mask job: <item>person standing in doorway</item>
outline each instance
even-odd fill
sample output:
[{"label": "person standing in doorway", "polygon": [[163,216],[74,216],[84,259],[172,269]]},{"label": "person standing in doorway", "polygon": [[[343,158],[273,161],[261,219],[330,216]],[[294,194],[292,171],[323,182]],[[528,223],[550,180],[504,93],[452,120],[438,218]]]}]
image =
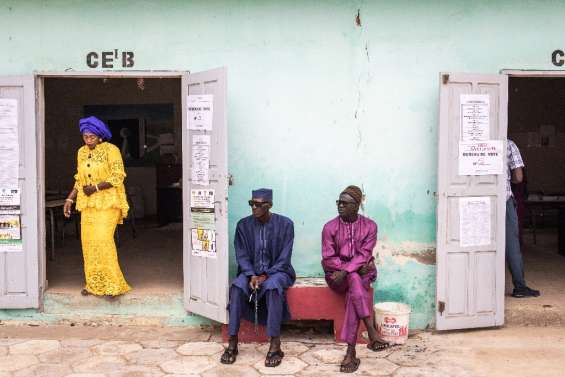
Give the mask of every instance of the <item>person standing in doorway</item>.
[{"label": "person standing in doorway", "polygon": [[64,207],[64,215],[70,218],[72,205],[76,201],[76,209],[81,212],[81,238],[84,261],[85,287],[81,290],[81,294],[103,296],[110,299],[127,292],[131,289],[124,277],[119,265],[114,238],[114,234],[117,224],[121,224],[127,215],[129,209],[123,182],[126,175],[120,151],[116,146],[107,142],[113,136],[105,123],[93,116],[79,120],[79,128],[85,145],[78,150],[77,159],[77,170],[74,187],[66,199]]},{"label": "person standing in doorway", "polygon": [[237,224],[234,245],[239,274],[230,286],[229,311],[229,345],[221,356],[221,363],[230,364],[235,362],[238,351],[238,335],[241,318],[266,325],[267,334],[270,338],[270,346],[265,361],[266,367],[275,367],[281,364],[284,354],[281,348],[280,334],[282,321],[291,319],[285,295],[286,289],[293,285],[296,277],[291,261],[294,236],[294,224],[288,217],[269,212],[272,206],[272,189],[252,190],[252,198],[249,202],[253,215],[241,219]]},{"label": "person standing in doorway", "polygon": [[518,148],[512,140],[507,139],[506,192],[506,261],[510,270],[514,287],[512,294],[513,297],[521,298],[526,297],[539,297],[540,291],[528,287],[524,277],[523,262],[520,244],[518,219],[516,201],[511,189],[511,183],[518,184],[522,182],[524,177],[523,169],[525,166]]},{"label": "person standing in doorway", "polygon": [[368,348],[373,351],[379,351],[388,347],[388,343],[380,341],[372,321],[369,292],[371,284],[376,280],[377,272],[373,255],[373,251],[377,241],[377,224],[367,217],[358,214],[359,208],[362,203],[363,195],[359,187],[351,185],[344,189],[336,202],[339,215],[324,225],[322,233],[322,266],[324,270],[326,282],[330,288],[345,295],[345,316],[341,333],[341,340],[347,343],[347,351],[340,368],[340,372],[353,373],[358,369],[360,361],[356,356],[356,349],[358,328],[361,321],[366,325],[369,341]]}]

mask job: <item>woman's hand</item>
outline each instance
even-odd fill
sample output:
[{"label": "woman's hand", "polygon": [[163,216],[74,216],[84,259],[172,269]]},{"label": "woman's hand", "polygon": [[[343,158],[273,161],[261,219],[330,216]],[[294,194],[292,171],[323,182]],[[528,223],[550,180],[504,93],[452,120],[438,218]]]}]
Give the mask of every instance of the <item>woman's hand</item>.
[{"label": "woman's hand", "polygon": [[63,211],[64,211],[64,215],[66,218],[70,218],[72,207],[72,202],[68,200],[66,200],[64,204]]},{"label": "woman's hand", "polygon": [[93,185],[86,185],[83,187],[83,191],[86,196],[90,196],[91,195],[97,191],[95,186]]}]

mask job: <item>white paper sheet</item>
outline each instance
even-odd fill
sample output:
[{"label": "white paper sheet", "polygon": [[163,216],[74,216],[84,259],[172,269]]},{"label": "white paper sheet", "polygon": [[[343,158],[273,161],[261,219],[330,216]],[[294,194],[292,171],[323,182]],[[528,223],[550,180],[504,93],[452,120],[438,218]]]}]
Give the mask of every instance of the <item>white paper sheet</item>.
[{"label": "white paper sheet", "polygon": [[5,188],[0,188],[0,214],[19,214],[21,210],[20,203],[20,190],[16,188],[7,188],[3,187]]},{"label": "white paper sheet", "polygon": [[213,258],[217,258],[216,243],[216,236],[214,230],[197,228],[199,229],[191,229],[192,255]]},{"label": "white paper sheet", "polygon": [[210,151],[210,147],[205,145],[192,145],[192,163],[191,176],[192,184],[201,185],[205,186],[209,185],[209,169]]},{"label": "white paper sheet", "polygon": [[460,246],[463,247],[487,245],[491,244],[491,201],[490,197],[468,197],[459,199],[460,234]]},{"label": "white paper sheet", "polygon": [[210,146],[211,144],[211,136],[209,135],[193,135],[192,138],[192,145],[201,145]]},{"label": "white paper sheet", "polygon": [[187,98],[188,114],[188,126],[190,130],[203,130],[210,131],[212,130],[213,112],[213,95],[189,95]]},{"label": "white paper sheet", "polygon": [[504,159],[505,155],[503,151],[503,142],[500,140],[490,140],[482,142],[459,142],[458,175],[488,175],[492,174],[496,175],[503,174],[504,170]]},{"label": "white paper sheet", "polygon": [[461,141],[480,141],[489,140],[490,136],[489,132],[490,110],[489,94],[462,94],[460,98]]},{"label": "white paper sheet", "polygon": [[18,102],[14,99],[0,99],[0,187],[18,187],[19,165],[19,151],[18,128]]},{"label": "white paper sheet", "polygon": [[214,189],[191,189],[190,204],[191,208],[208,209],[214,209],[215,191]]}]

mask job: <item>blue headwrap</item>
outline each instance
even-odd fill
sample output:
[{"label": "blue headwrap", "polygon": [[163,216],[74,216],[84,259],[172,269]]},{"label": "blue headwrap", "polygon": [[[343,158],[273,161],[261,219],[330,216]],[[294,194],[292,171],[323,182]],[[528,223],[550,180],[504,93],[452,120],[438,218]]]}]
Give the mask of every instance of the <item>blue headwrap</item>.
[{"label": "blue headwrap", "polygon": [[104,122],[93,116],[88,117],[80,119],[79,122],[79,127],[81,134],[88,132],[94,134],[102,139],[106,141],[112,139],[112,134],[111,132]]},{"label": "blue headwrap", "polygon": [[262,188],[260,189],[252,190],[252,198],[255,199],[262,199],[266,201],[272,202],[272,190],[267,188]]}]

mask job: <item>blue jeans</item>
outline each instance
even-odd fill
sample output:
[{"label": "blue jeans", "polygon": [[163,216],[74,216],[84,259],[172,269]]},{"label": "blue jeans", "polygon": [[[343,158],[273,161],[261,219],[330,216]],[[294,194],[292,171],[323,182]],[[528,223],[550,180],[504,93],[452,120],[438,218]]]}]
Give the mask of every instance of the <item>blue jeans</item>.
[{"label": "blue jeans", "polygon": [[513,284],[515,288],[523,288],[527,286],[524,278],[523,263],[519,239],[519,234],[518,219],[516,207],[516,203],[513,196],[506,201],[506,248],[505,252],[506,256],[506,261],[512,276]]}]

